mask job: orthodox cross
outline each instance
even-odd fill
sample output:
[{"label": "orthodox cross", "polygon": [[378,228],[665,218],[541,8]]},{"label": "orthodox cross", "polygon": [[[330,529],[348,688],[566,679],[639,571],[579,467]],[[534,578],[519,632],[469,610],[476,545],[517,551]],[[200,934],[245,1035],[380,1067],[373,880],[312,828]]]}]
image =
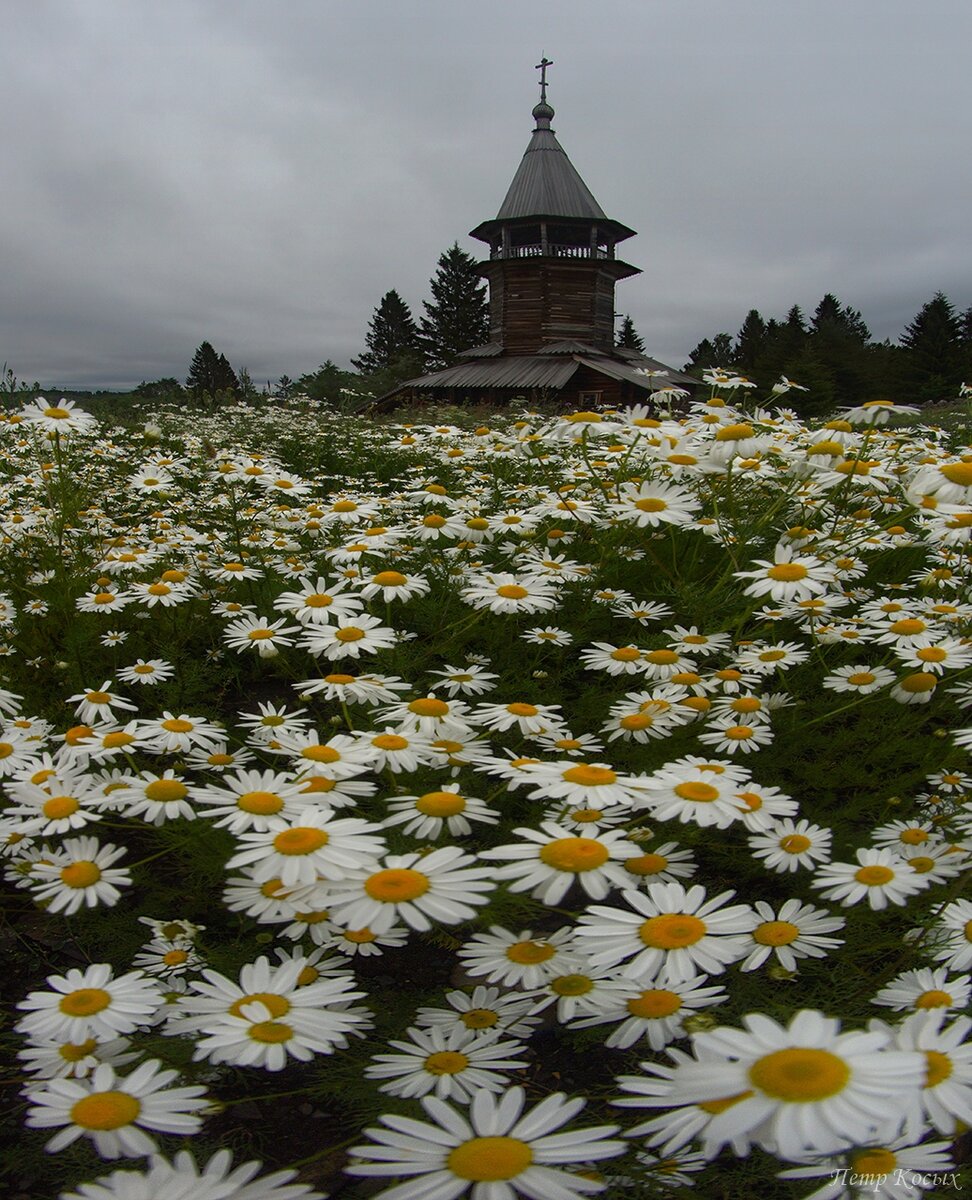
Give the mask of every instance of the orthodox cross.
[{"label": "orthodox cross", "polygon": [[536,69],[540,70],[541,74],[540,84],[541,88],[541,92],[540,103],[546,103],[546,68],[553,64],[553,60],[548,60],[543,54],[541,63],[536,65]]}]

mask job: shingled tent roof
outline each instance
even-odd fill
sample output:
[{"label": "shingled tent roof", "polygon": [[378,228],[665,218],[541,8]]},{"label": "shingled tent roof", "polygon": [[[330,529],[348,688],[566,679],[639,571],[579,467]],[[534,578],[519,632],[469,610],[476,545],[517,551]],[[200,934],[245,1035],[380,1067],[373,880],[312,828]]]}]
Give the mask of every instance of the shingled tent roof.
[{"label": "shingled tent roof", "polygon": [[610,227],[617,242],[633,235],[636,231],[608,218],[559,143],[549,124],[555,110],[548,104],[542,101],[532,110],[537,125],[496,218],[482,223],[469,235],[482,240],[489,240],[490,233],[498,224],[529,218],[548,217],[602,222]]}]

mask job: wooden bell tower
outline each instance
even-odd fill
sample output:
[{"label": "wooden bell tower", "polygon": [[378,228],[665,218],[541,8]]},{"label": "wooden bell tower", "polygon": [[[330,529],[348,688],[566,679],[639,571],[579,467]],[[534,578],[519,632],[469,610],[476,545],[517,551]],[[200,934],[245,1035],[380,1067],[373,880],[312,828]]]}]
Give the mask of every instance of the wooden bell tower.
[{"label": "wooden bell tower", "polygon": [[510,355],[536,354],[552,343],[574,341],[608,352],[614,346],[615,282],[641,272],[616,256],[616,246],[636,232],[607,217],[561,147],[550,124],[555,112],[546,99],[546,69],[552,63],[544,57],[539,65],[541,100],[532,110],[536,128],[497,216],[472,229],[470,236],[489,244],[489,258],[479,266],[489,283],[491,340]]}]

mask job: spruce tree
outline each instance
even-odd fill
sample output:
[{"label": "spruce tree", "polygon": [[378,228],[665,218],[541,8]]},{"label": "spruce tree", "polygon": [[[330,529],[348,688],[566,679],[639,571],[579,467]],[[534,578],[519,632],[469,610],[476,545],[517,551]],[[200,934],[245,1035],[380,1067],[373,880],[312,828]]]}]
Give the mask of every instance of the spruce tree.
[{"label": "spruce tree", "polygon": [[911,388],[913,398],[919,402],[949,399],[963,380],[962,321],[956,314],[953,305],[942,292],[938,292],[922,308],[906,328],[899,342],[905,351],[903,373],[906,384]]},{"label": "spruce tree", "polygon": [[733,352],[733,366],[747,372],[753,372],[759,357],[764,348],[768,333],[767,326],[758,310],[751,309],[738,333]]},{"label": "spruce tree", "polygon": [[642,354],[645,354],[645,343],[638,333],[630,316],[626,314],[623,319],[615,343],[616,347],[632,350]]},{"label": "spruce tree", "polygon": [[393,370],[405,370],[404,378],[421,370],[423,357],[420,346],[418,329],[408,306],[394,289],[385,294],[370,320],[366,340],[366,350],[359,358],[351,360],[355,368],[365,376]]},{"label": "spruce tree", "polygon": [[217,353],[208,341],[204,341],[197,349],[192,359],[186,381],[186,387],[195,397],[215,400],[219,392],[230,392],[234,395],[239,395],[239,384],[236,376],[225,355]]},{"label": "spruce tree", "polygon": [[439,256],[436,275],[430,281],[432,300],[423,302],[425,313],[420,326],[420,340],[427,364],[433,368],[448,366],[461,351],[484,345],[489,337],[489,316],[485,285],[479,273],[475,258],[454,244]]}]

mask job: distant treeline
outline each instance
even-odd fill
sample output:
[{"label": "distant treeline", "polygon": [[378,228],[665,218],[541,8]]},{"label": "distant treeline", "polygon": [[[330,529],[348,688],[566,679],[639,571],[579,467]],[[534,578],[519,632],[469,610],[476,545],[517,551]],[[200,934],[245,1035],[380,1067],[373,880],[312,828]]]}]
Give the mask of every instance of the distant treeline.
[{"label": "distant treeline", "polygon": [[783,319],[765,318],[755,309],[751,309],[735,337],[724,332],[702,340],[692,352],[684,370],[700,375],[708,367],[728,367],[768,387],[783,375],[810,390],[806,395],[789,392],[786,402],[806,413],[829,410],[836,404],[856,404],[869,399],[884,398],[903,403],[935,403],[954,400],[961,382],[972,382],[972,307],[960,313],[940,291],[920,309],[896,343],[874,341],[860,312],[842,303],[832,294],[825,295],[808,320],[795,304]]}]

